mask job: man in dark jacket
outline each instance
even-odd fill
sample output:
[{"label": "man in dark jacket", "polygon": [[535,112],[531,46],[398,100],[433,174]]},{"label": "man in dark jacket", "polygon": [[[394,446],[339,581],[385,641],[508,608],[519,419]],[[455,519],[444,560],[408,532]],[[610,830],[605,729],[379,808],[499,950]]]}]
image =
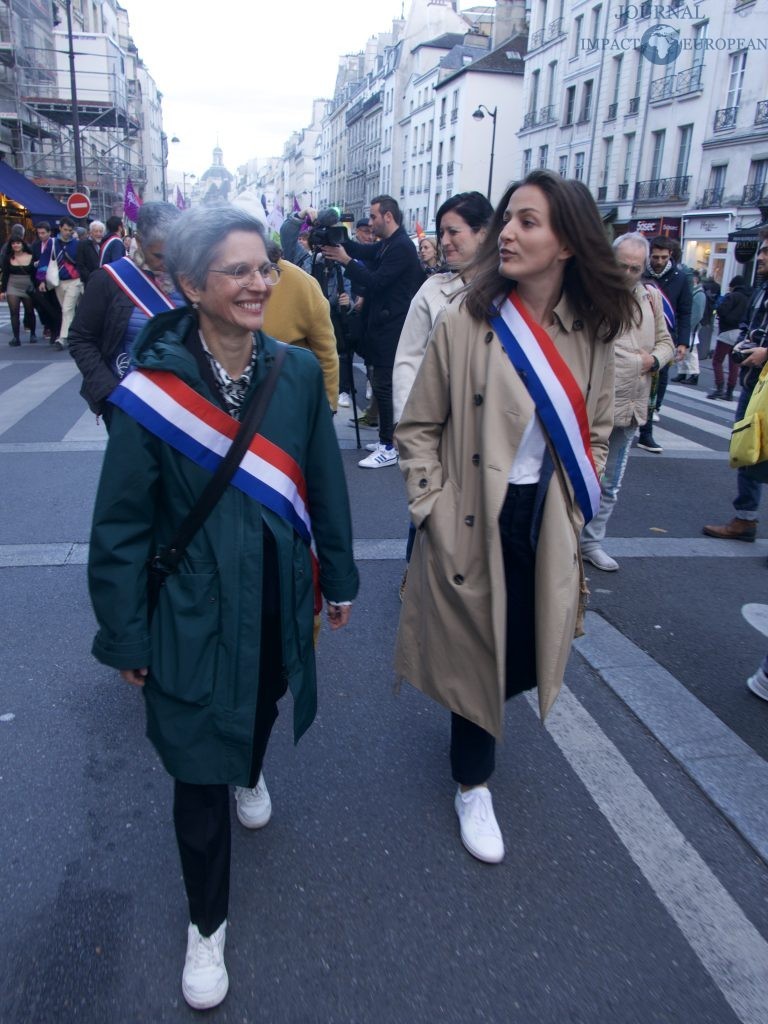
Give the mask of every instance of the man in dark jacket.
[{"label": "man in dark jacket", "polygon": [[84,287],[95,270],[99,269],[100,249],[105,230],[105,226],[103,222],[95,220],[90,223],[87,237],[81,240],[78,245],[76,264]]},{"label": "man in dark jacket", "polygon": [[[690,275],[681,267],[675,263],[672,257],[673,246],[668,237],[659,235],[650,242],[651,249],[644,281],[660,288],[672,308],[674,323],[667,323],[677,349],[676,362],[680,361],[686,354],[691,342],[692,285]],[[658,384],[655,400],[655,406],[639,433],[638,446],[649,451],[662,452],[662,447],[654,441],[652,434],[653,421],[661,407],[668,382],[669,364],[659,371]]]},{"label": "man in dark jacket", "polygon": [[[729,283],[729,291],[721,300],[717,307],[718,333],[712,362],[715,388],[707,395],[707,399],[717,399],[732,400],[739,372],[739,364],[730,357],[735,344],[740,339],[741,327],[747,321],[752,291],[742,275],[736,275]],[[726,355],[730,358],[727,385],[724,390],[724,378],[723,365]]]},{"label": "man in dark jacket", "polygon": [[379,468],[397,464],[398,457],[393,445],[392,373],[398,340],[412,299],[425,279],[415,246],[401,225],[402,217],[398,204],[392,197],[383,195],[371,200],[370,224],[374,234],[380,240],[371,246],[349,241],[342,246],[323,247],[323,255],[344,265],[346,274],[356,291],[364,290],[366,296],[367,318],[363,347],[366,363],[373,367],[372,389],[379,408],[379,448],[359,463],[362,468]]},{"label": "man in dark jacket", "polygon": [[123,222],[119,216],[110,216],[106,222],[106,236],[103,240],[100,247],[100,266],[115,262],[127,255],[123,240],[125,233]]}]

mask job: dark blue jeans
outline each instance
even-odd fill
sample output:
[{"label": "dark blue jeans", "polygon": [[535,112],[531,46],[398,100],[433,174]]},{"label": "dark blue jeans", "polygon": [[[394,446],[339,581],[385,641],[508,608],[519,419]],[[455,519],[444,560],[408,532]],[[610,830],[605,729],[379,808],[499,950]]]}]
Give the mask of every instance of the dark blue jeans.
[{"label": "dark blue jeans", "polygon": [[[761,496],[761,483],[748,476],[743,469],[737,469],[737,498],[732,502],[738,518],[748,520],[755,521],[759,518],[758,512]],[[743,418],[754,388],[754,382],[750,388],[742,386],[735,416],[735,422]],[[754,373],[750,375],[757,377]]]}]

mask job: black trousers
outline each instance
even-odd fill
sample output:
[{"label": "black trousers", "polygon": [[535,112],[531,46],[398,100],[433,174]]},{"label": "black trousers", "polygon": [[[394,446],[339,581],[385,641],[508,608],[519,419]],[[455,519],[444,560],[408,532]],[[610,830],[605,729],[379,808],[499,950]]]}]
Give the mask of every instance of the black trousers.
[{"label": "black trousers", "polygon": [[[507,598],[506,650],[506,699],[536,686],[535,626],[535,549],[532,538],[532,532],[538,484],[510,485],[499,519]],[[496,740],[490,733],[456,713],[451,714],[450,762],[454,781],[463,786],[477,786],[487,781],[494,772]]]},{"label": "black trousers", "polygon": [[[228,916],[231,843],[229,789],[225,784],[197,785],[175,780],[173,817],[189,908],[190,919],[204,936],[210,936]],[[287,690],[282,667],[282,644],[276,546],[271,533],[265,529],[264,560],[264,591],[262,597],[261,643],[258,698],[254,723],[252,759],[250,769],[249,786],[254,786],[259,777],[273,726],[278,716],[278,703]]]},{"label": "black trousers", "polygon": [[371,381],[373,394],[377,401],[379,418],[379,439],[381,444],[392,445],[394,424],[393,419],[393,367],[382,367],[374,366]]}]

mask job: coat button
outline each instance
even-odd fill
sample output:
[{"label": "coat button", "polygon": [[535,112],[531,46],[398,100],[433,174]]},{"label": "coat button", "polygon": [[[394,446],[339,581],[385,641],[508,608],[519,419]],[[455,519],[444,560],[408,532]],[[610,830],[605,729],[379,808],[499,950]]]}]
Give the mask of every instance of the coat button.
[{"label": "coat button", "polygon": [[426,478],[423,478],[419,480],[419,487],[423,489],[427,487],[428,486],[428,482]]},{"label": "coat button", "polygon": [[464,577],[460,574],[456,574],[453,578],[453,582],[457,585],[462,585],[464,581]]},{"label": "coat button", "polygon": [[485,340],[484,338],[486,344],[490,344],[493,340],[494,337],[493,332],[488,332],[485,337]]},{"label": "coat button", "polygon": [[474,453],[476,454],[473,454],[471,460],[473,465],[478,466],[479,466],[480,462],[480,456],[478,453]]},{"label": "coat button", "polygon": [[577,319],[573,323],[573,329],[577,331],[582,330],[584,326],[582,320]]},{"label": "coat button", "polygon": [[470,526],[470,527],[474,525],[474,516],[472,515],[467,515],[464,520],[465,525]]},{"label": "coat button", "polygon": [[483,402],[483,396],[480,394],[475,394],[473,397],[473,401],[475,406],[480,406]]}]

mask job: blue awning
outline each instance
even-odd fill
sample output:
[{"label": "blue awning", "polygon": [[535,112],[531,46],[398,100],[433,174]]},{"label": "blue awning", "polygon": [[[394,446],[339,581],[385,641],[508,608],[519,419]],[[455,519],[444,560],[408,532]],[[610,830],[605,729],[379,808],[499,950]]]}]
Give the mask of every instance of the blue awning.
[{"label": "blue awning", "polygon": [[54,198],[0,159],[0,191],[13,201],[26,208],[30,216],[33,220],[41,218],[59,218],[68,214],[66,208]]}]

